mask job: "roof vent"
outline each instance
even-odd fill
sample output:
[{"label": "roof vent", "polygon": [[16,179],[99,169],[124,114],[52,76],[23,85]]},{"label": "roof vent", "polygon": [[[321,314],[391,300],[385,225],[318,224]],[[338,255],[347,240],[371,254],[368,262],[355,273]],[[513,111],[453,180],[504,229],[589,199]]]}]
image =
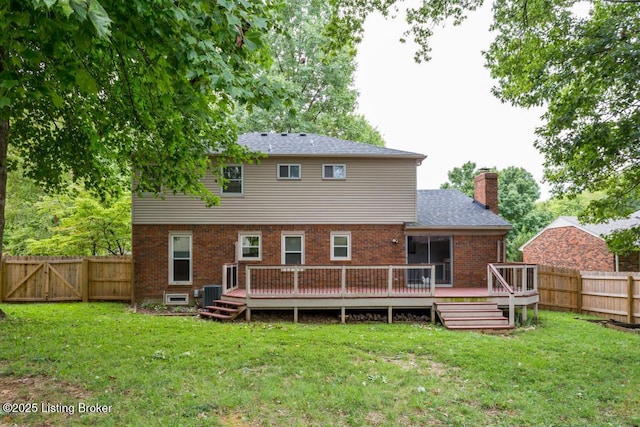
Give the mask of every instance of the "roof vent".
[{"label": "roof vent", "polygon": [[265,137],[268,136],[268,133],[261,133],[261,136]]},{"label": "roof vent", "polygon": [[281,133],[281,136],[286,136],[289,134],[285,133]]},{"label": "roof vent", "polygon": [[305,135],[306,137],[306,133],[300,133],[300,136],[304,137]]}]

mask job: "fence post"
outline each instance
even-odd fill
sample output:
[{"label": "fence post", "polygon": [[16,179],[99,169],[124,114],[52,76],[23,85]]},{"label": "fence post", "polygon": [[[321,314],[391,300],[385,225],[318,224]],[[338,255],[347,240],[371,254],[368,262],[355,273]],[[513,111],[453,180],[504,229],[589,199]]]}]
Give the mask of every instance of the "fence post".
[{"label": "fence post", "polygon": [[577,297],[576,302],[577,308],[576,306],[577,313],[581,314],[582,312],[582,276],[580,271],[577,271],[576,280],[576,289]]},{"label": "fence post", "polygon": [[2,255],[0,262],[0,303],[4,302],[3,301],[4,289],[6,285],[7,280],[6,279],[5,269],[6,269],[5,257],[3,256]]},{"label": "fence post", "polygon": [[634,279],[632,275],[629,275],[627,279],[628,290],[627,299],[627,323],[632,324],[634,323],[634,311]]},{"label": "fence post", "polygon": [[130,266],[128,270],[129,272],[129,278],[130,294],[131,298],[130,302],[132,305],[135,304],[135,265],[133,257],[132,257],[128,259],[129,263]]},{"label": "fence post", "polygon": [[89,269],[88,264],[89,266],[89,261],[87,258],[83,258],[81,262],[80,275],[80,285],[82,297],[82,301],[86,303],[89,299]]}]

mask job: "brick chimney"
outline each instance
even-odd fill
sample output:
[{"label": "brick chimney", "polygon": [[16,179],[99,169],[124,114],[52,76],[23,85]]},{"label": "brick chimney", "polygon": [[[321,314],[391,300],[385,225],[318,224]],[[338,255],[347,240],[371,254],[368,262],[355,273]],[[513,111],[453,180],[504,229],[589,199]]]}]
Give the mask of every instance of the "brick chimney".
[{"label": "brick chimney", "polygon": [[474,199],[479,203],[496,214],[498,214],[498,174],[487,170],[481,170],[480,174],[474,178]]}]

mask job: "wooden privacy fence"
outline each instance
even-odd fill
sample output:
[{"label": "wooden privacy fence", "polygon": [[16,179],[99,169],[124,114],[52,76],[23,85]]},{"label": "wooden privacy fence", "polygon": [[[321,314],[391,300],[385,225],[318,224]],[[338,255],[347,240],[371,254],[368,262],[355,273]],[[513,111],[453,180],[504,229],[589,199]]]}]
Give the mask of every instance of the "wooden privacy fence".
[{"label": "wooden privacy fence", "polygon": [[132,270],[132,258],[127,256],[115,257],[25,257],[7,256],[2,258],[0,285],[0,302],[97,301],[133,301]]},{"label": "wooden privacy fence", "polygon": [[579,313],[592,314],[628,323],[640,323],[640,272],[619,272],[581,271],[563,268],[540,265],[538,269],[538,286],[541,308],[566,311],[574,311]]}]

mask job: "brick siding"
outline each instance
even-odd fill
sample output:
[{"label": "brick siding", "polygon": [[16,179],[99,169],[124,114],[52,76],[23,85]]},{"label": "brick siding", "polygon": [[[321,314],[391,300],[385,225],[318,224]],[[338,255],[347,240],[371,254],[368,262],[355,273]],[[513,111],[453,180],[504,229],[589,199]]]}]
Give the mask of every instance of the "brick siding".
[{"label": "brick siding", "polygon": [[453,252],[453,274],[454,286],[459,287],[487,287],[487,264],[498,262],[498,244],[504,240],[504,236],[486,235],[454,235]]},{"label": "brick siding", "polygon": [[[134,283],[136,300],[161,299],[164,292],[177,293],[191,292],[208,284],[220,284],[222,280],[222,264],[235,262],[235,247],[239,232],[260,232],[262,236],[262,262],[250,261],[251,264],[270,265],[281,265],[281,237],[283,232],[305,232],[305,265],[403,265],[406,261],[406,252],[403,225],[197,225],[133,225]],[[184,231],[192,233],[193,269],[192,285],[169,285],[169,233],[173,231]],[[350,261],[330,261],[331,246],[330,237],[332,231],[351,232],[351,248],[352,252]],[[240,262],[240,274],[244,270],[243,266],[250,262]],[[399,243],[392,243],[395,238]]]},{"label": "brick siding", "polygon": [[615,267],[614,255],[610,253],[604,241],[575,227],[562,227],[547,229],[523,249],[523,262],[554,266],[582,270],[614,271]]}]

